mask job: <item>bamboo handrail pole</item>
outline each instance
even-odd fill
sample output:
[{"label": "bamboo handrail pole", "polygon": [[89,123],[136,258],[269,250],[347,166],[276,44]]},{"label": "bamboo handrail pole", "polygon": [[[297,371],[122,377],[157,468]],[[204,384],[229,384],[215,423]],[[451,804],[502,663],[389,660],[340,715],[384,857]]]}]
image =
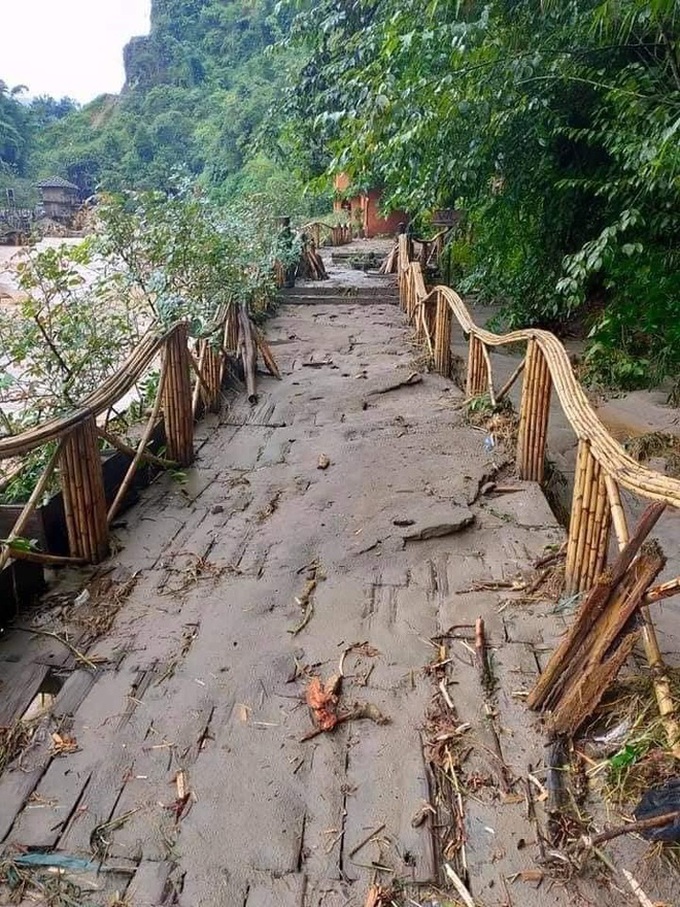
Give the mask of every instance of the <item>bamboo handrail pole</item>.
[{"label": "bamboo handrail pole", "polygon": [[162,403],[166,383],[168,368],[166,359],[160,378],[157,393],[152,412],[132,461],[108,511],[107,520],[110,525],[118,512],[124,498],[128,491],[150,438],[155,428]]},{"label": "bamboo handrail pole", "polygon": [[[10,542],[21,536],[28,522],[45,491],[51,478],[58,460],[61,455],[64,445],[64,441],[62,438],[48,461],[38,482],[21,512],[8,536],[7,541]],[[5,544],[0,553],[0,571],[4,568],[8,560],[13,556],[10,544]]]}]

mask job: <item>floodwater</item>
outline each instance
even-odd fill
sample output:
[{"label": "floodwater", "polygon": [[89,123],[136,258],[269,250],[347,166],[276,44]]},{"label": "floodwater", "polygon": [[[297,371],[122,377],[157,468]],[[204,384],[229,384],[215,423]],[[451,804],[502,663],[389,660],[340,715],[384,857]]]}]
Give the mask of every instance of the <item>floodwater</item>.
[{"label": "floodwater", "polygon": [[[24,259],[31,247],[23,246],[0,245],[0,306],[9,305],[19,300],[21,295],[17,284],[15,268],[17,263]],[[56,248],[63,244],[68,245],[75,245],[82,242],[82,238],[61,238],[53,237],[42,240],[34,247],[39,251],[49,248]]]}]

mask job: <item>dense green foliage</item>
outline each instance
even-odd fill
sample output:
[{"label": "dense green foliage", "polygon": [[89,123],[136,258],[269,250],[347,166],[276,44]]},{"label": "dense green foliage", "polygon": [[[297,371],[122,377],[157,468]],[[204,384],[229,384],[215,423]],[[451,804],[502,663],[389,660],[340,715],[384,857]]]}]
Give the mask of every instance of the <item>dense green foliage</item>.
[{"label": "dense green foliage", "polygon": [[[56,123],[42,133],[33,163],[37,172],[57,172],[77,183],[86,193],[101,184],[109,189],[164,188],[182,171],[226,200],[250,178],[242,169],[254,156],[255,135],[269,108],[275,104],[291,54],[274,58],[266,51],[281,35],[280,26],[272,16],[274,0],[153,0],[151,35],[132,39],[125,50],[127,84],[121,96],[101,96],[64,121]],[[277,194],[279,172],[263,155],[254,172],[266,190],[273,180],[272,196]]]},{"label": "dense green foliage", "polygon": [[680,8],[675,0],[495,0],[491,2],[431,0],[289,0],[288,8],[296,11],[291,41],[307,50],[307,60],[286,102],[281,137],[308,178],[341,168],[352,175],[356,185],[383,184],[389,202],[422,216],[435,207],[456,204],[467,211],[467,224],[451,251],[462,286],[502,302],[509,325],[543,324],[559,328],[575,317],[587,316],[593,341],[588,362],[596,379],[628,386],[678,372],[680,364],[680,145]]}]

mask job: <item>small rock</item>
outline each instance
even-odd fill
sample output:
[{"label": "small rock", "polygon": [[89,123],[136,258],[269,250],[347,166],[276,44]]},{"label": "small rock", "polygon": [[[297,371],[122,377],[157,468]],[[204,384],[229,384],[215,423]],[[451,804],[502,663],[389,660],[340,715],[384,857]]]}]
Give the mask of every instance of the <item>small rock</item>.
[{"label": "small rock", "polygon": [[222,504],[217,504],[212,507],[210,512],[214,515],[220,514],[224,512],[224,508]]},{"label": "small rock", "polygon": [[405,517],[397,517],[392,520],[394,525],[400,527],[404,527],[411,526],[415,524],[415,520],[411,518]]},{"label": "small rock", "polygon": [[321,470],[324,470],[328,468],[331,462],[329,457],[325,454],[321,454],[318,459],[317,468]]},{"label": "small rock", "polygon": [[419,541],[449,535],[463,530],[474,522],[474,514],[468,509],[463,507],[441,508],[434,507],[429,515],[417,521],[409,531],[403,534],[404,541]]}]

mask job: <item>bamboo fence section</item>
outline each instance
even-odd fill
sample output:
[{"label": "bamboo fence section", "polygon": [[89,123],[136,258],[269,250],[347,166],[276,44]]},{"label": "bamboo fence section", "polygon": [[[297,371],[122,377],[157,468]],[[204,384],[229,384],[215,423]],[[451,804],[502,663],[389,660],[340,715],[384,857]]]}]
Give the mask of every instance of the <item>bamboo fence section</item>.
[{"label": "bamboo fence section", "polygon": [[[650,605],[680,592],[680,577],[651,586],[665,560],[652,543],[643,543],[666,506],[680,507],[680,481],[646,468],[629,456],[597,417],[577,380],[563,346],[552,333],[541,330],[518,330],[499,336],[477,326],[459,295],[446,286],[425,289],[421,263],[413,260],[407,236],[399,237],[397,269],[401,306],[420,337],[425,338],[433,354],[433,368],[442,375],[450,375],[452,315],[469,341],[466,393],[468,399],[487,393],[493,407],[499,403],[519,378],[523,377],[517,451],[517,469],[521,478],[542,482],[545,474],[545,453],[553,389],[579,441],[564,574],[568,594],[591,592],[584,601],[575,626],[555,653],[528,703],[535,708],[554,705],[553,729],[562,733],[573,732],[580,721],[588,714],[640,638],[651,670],[657,702],[672,754],[680,760],[680,722],[650,612]],[[501,345],[526,343],[526,355],[499,393],[495,394],[489,349]],[[652,502],[631,539],[621,497],[621,488]],[[606,568],[612,526],[621,552],[613,568]]]},{"label": "bamboo fence section", "polygon": [[[145,460],[160,468],[191,465],[194,458],[194,420],[199,411],[218,411],[221,405],[223,379],[233,373],[227,361],[242,350],[250,400],[258,399],[255,388],[257,353],[261,354],[267,368],[274,377],[281,378],[276,361],[264,337],[251,322],[246,306],[232,304],[220,313],[209,334],[198,341],[198,364],[194,360],[188,344],[188,325],[182,321],[163,333],[151,330],[113,376],[84,401],[78,409],[64,417],[50,420],[19,435],[0,439],[0,459],[15,459],[49,442],[57,442],[57,446],[0,552],[0,571],[11,560],[21,559],[49,565],[96,563],[108,554],[109,526],[119,512],[141,463]],[[132,390],[160,355],[162,360],[161,376],[147,424],[136,448],[112,434],[108,427],[97,424],[97,417],[110,413],[117,402]],[[63,497],[69,556],[54,555],[11,544],[21,538],[29,521],[40,504],[57,468]],[[105,444],[131,458],[127,471],[107,510],[100,445]],[[164,423],[167,456],[160,458],[147,449],[154,430]],[[21,467],[11,471],[2,482],[4,487],[21,474]]]}]

